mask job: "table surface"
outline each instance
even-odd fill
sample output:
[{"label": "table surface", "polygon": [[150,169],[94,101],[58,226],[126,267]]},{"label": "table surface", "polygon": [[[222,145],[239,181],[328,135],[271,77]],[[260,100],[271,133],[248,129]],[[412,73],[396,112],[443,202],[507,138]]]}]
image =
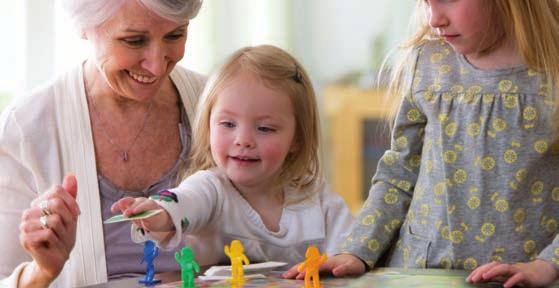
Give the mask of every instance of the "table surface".
[{"label": "table surface", "polygon": [[[320,282],[322,288],[335,287],[352,287],[356,288],[365,287],[381,287],[388,288],[395,287],[399,288],[410,287],[427,287],[431,288],[444,287],[460,288],[461,287],[503,287],[499,283],[494,283],[475,285],[466,283],[465,279],[468,273],[460,270],[426,269],[378,268],[357,278],[342,278],[322,277]],[[255,279],[247,280],[243,288],[262,287],[278,287],[276,288],[304,287],[303,280],[292,280],[282,279],[279,272],[271,272],[266,279]],[[109,283],[92,286],[87,286],[90,288],[109,288],[116,287],[127,288],[144,287],[138,281],[140,277],[110,281]],[[180,287],[182,281],[177,281],[180,277],[179,272],[160,274],[157,278],[163,280],[163,284],[155,286],[159,288]],[[201,288],[208,287],[232,287],[227,281],[201,281],[196,278],[196,285]],[[559,288],[559,283],[552,287]]]}]

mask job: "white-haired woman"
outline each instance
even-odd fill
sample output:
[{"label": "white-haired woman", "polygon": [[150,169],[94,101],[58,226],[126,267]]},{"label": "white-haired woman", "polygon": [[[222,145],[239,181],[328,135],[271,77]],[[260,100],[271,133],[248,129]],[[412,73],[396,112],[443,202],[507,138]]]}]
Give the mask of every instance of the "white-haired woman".
[{"label": "white-haired woman", "polygon": [[[189,21],[196,15],[201,5],[201,0],[67,0],[67,9],[78,27],[82,37],[92,43],[93,53],[89,58],[47,85],[16,101],[3,112],[0,122],[0,196],[0,274],[3,285],[14,287],[73,287],[101,283],[113,278],[146,271],[140,262],[143,246],[130,242],[129,225],[103,225],[101,221],[111,216],[110,205],[124,196],[147,196],[165,187],[174,187],[177,172],[188,165],[185,157],[190,145],[190,118],[197,98],[203,87],[204,77],[174,65],[183,57]],[[171,252],[159,253],[157,272],[177,269]]]}]

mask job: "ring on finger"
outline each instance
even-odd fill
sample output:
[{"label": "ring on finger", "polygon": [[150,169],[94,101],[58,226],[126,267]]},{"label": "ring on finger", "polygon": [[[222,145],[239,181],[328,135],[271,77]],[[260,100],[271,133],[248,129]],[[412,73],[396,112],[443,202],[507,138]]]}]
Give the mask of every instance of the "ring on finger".
[{"label": "ring on finger", "polygon": [[39,208],[41,209],[43,216],[47,216],[51,214],[50,210],[48,208],[48,200],[44,200],[39,203]]},{"label": "ring on finger", "polygon": [[47,221],[47,217],[48,216],[44,215],[40,217],[39,220],[42,229],[49,229],[49,226]]}]

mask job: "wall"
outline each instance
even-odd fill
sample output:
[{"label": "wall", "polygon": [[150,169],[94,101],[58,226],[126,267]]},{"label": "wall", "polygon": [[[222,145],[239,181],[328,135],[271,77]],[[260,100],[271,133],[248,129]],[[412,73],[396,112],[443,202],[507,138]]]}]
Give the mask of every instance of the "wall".
[{"label": "wall", "polygon": [[295,46],[296,52],[302,56],[318,82],[323,83],[333,81],[351,72],[372,70],[374,62],[373,56],[378,54],[382,58],[387,50],[379,51],[374,49],[374,40],[380,37],[384,39],[386,48],[394,47],[405,38],[410,13],[413,5],[413,1],[405,0],[356,0],[348,1],[326,0],[297,1],[298,9],[294,9],[296,25],[294,31],[297,40]]},{"label": "wall", "polygon": [[2,45],[0,45],[0,63],[3,67],[0,70],[0,111],[8,100],[8,95],[19,89],[23,86],[23,81],[22,77],[24,69],[23,61],[23,56],[21,52],[24,48],[23,44],[25,35],[13,27],[25,27],[24,19],[22,16],[24,9],[24,1],[2,1],[0,4],[0,35],[2,35]]},{"label": "wall", "polygon": [[[267,43],[279,46],[294,54],[304,65],[318,88],[352,73],[362,73],[372,70],[389,47],[393,47],[404,38],[413,0],[344,0],[206,0],[198,17],[191,22],[186,56],[180,64],[203,73],[209,73],[231,52],[243,46]],[[0,31],[5,39],[0,47],[0,62],[4,66],[0,73],[0,93],[23,94],[77,63],[88,55],[88,44],[80,39],[69,23],[66,16],[60,9],[60,1],[50,0],[25,0],[21,1],[5,1],[0,4]],[[385,46],[374,49],[374,39],[384,39]]]}]

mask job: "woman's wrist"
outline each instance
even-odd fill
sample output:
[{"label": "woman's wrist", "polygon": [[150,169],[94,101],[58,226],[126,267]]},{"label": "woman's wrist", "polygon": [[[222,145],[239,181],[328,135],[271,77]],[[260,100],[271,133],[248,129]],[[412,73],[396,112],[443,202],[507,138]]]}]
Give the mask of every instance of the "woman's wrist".
[{"label": "woman's wrist", "polygon": [[23,269],[19,277],[18,288],[37,288],[48,287],[54,279],[44,274],[34,261],[27,264]]}]

